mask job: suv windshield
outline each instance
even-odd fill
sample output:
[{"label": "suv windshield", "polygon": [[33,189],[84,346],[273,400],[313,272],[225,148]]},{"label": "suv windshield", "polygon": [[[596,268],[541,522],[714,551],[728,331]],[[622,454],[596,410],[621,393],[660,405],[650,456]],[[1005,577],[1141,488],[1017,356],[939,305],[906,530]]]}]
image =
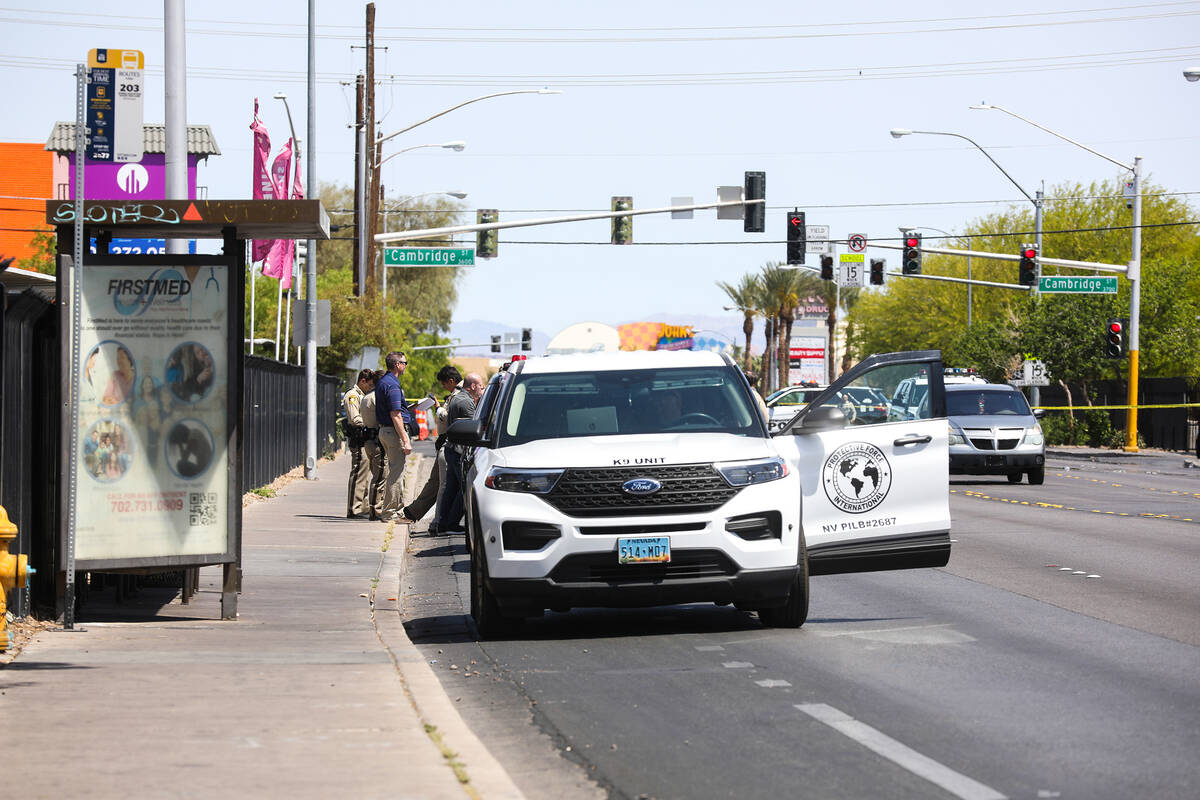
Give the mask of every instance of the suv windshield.
[{"label": "suv windshield", "polygon": [[517,375],[500,426],[499,445],[515,445],[539,439],[674,432],[717,432],[748,436],[766,435],[740,374],[731,367],[707,367]]},{"label": "suv windshield", "polygon": [[973,390],[967,391],[947,391],[947,411],[949,416],[990,415],[1013,415],[1028,416],[1032,413],[1023,395],[1016,391],[992,390]]}]

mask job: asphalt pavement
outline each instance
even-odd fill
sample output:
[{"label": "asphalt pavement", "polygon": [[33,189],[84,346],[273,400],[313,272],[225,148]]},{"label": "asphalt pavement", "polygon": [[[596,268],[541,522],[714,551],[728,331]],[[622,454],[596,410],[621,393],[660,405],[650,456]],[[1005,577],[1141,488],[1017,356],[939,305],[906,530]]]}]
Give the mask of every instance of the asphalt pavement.
[{"label": "asphalt pavement", "polygon": [[[243,584],[237,621],[220,620],[221,568],[203,568],[198,593],[184,606],[177,588],[145,587],[118,602],[114,590],[91,590],[74,631],[44,631],[0,670],[0,713],[7,724],[8,784],[25,797],[191,797],[518,798],[522,796],[506,772],[465,724],[402,626],[397,605],[410,526],[344,518],[348,456],[320,464],[316,481],[295,480],[272,498],[244,510]],[[405,491],[418,490],[432,459],[414,458]]]}]

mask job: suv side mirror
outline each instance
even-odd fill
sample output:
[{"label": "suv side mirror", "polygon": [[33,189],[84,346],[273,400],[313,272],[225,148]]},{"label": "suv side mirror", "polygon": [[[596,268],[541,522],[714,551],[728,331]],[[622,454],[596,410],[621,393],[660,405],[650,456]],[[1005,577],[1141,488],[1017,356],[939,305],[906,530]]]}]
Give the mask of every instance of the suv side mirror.
[{"label": "suv side mirror", "polygon": [[483,442],[483,419],[459,419],[450,424],[447,430],[447,438],[450,443],[469,446],[480,446]]},{"label": "suv side mirror", "polygon": [[1033,411],[1033,416],[1038,419],[1042,419],[1045,415],[1044,409],[1038,408],[1034,408]]},{"label": "suv side mirror", "polygon": [[795,429],[794,433],[798,435],[830,430],[840,430],[846,427],[846,416],[837,406],[829,405],[823,405],[809,410],[803,421],[802,425]]}]

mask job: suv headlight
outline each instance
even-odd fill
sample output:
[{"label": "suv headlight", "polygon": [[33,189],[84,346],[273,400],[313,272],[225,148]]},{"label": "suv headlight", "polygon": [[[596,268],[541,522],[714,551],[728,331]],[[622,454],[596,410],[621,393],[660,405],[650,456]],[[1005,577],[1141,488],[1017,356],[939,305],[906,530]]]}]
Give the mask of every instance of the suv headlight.
[{"label": "suv headlight", "polygon": [[1027,429],[1023,438],[1022,444],[1027,445],[1043,445],[1044,439],[1040,424],[1036,424],[1033,428]]},{"label": "suv headlight", "polygon": [[726,462],[714,463],[714,467],[731,486],[742,487],[753,484],[763,483],[780,479],[788,475],[788,468],[786,462],[781,458],[775,457],[750,461]]},{"label": "suv headlight", "polygon": [[546,494],[552,491],[565,469],[524,469],[500,467],[493,467],[489,472],[484,482],[488,488],[504,491],[539,494]]},{"label": "suv headlight", "polygon": [[961,445],[966,444],[966,438],[962,433],[951,424],[949,427],[949,435],[948,444],[952,446],[955,445]]}]

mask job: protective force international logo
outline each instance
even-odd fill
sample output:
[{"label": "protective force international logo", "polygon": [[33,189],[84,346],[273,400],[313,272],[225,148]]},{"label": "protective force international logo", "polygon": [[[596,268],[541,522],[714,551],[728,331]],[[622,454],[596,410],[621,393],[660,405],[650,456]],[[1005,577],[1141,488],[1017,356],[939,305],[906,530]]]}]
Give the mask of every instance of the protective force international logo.
[{"label": "protective force international logo", "polygon": [[833,451],[825,463],[822,472],[822,481],[826,495],[837,508],[850,513],[864,513],[877,507],[885,498],[890,488],[891,478],[891,467],[882,451],[874,445],[866,442],[851,442]]}]

